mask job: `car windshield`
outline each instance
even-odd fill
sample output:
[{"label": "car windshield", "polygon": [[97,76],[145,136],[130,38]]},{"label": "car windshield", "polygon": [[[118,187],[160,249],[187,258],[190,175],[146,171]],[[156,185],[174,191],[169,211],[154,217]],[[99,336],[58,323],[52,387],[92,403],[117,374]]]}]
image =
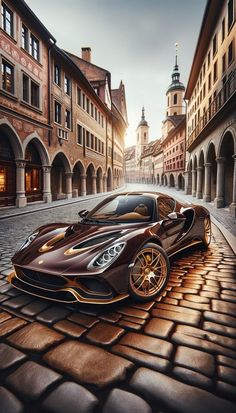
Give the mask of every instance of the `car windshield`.
[{"label": "car windshield", "polygon": [[118,195],[113,197],[106,200],[100,204],[93,210],[88,214],[85,220],[89,221],[109,223],[134,222],[146,222],[151,221],[153,217],[154,207],[154,199],[148,196],[142,195],[136,195],[128,194],[126,195]]}]

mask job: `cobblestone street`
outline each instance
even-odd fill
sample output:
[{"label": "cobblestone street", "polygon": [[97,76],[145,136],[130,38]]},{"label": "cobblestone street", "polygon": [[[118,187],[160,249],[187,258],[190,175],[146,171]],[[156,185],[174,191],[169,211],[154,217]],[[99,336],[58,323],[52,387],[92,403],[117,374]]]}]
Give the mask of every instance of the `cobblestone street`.
[{"label": "cobblestone street", "polygon": [[12,270],[10,259],[25,237],[37,227],[46,223],[59,221],[72,222],[77,220],[77,211],[85,208],[89,209],[103,198],[77,203],[0,220],[0,409],[1,413],[38,413],[42,412],[69,413],[174,413],[209,413],[236,412],[236,258],[219,229],[214,224],[212,241],[207,252],[194,247],[171,260],[172,269],[170,279],[166,289],[158,299],[144,304],[136,303],[130,299],[115,305],[102,307],[79,304],[75,306],[51,303],[20,292],[7,283],[6,277]]}]

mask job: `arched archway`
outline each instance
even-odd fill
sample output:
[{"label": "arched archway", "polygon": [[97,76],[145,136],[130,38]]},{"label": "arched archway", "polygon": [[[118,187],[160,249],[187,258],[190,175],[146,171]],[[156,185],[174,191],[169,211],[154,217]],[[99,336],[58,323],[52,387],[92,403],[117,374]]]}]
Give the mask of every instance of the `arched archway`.
[{"label": "arched archway", "polygon": [[198,199],[201,199],[203,197],[205,184],[205,168],[204,153],[202,149],[200,153],[199,160],[197,170],[197,191],[196,195]]},{"label": "arched archway", "polygon": [[64,153],[58,152],[55,156],[52,163],[51,174],[51,185],[52,199],[55,200],[69,198],[72,192],[72,176],[71,167],[68,159]]},{"label": "arched archway", "polygon": [[167,186],[168,184],[167,176],[165,174],[164,176],[164,186]]},{"label": "arched archway", "polygon": [[206,156],[205,173],[205,193],[204,198],[206,202],[210,202],[214,200],[216,196],[216,183],[217,171],[216,156],[215,147],[213,143],[214,142],[211,142],[208,148]]},{"label": "arched archway", "polygon": [[191,158],[189,162],[188,161],[187,170],[187,178],[186,189],[186,193],[190,195],[191,193],[192,195],[192,178],[193,162]]},{"label": "arched archway", "polygon": [[217,172],[217,185],[216,206],[218,207],[229,206],[233,201],[233,187],[234,165],[234,160],[233,156],[235,152],[235,144],[233,136],[231,132],[227,131],[224,135],[220,143],[219,150],[219,156],[217,160],[217,169],[220,168]]},{"label": "arched archway", "polygon": [[171,172],[169,179],[169,186],[171,187],[175,187],[175,181],[174,176]]},{"label": "arched archway", "polygon": [[102,193],[103,191],[103,174],[102,169],[100,166],[97,170],[96,179],[96,183],[97,193]]},{"label": "arched archway", "polygon": [[164,175],[162,172],[161,177],[161,184],[163,187],[164,183]]},{"label": "arched archway", "polygon": [[37,134],[35,133],[34,133],[26,137],[23,143],[23,147],[24,153],[26,153],[28,145],[31,144],[33,144],[36,150],[39,155],[41,162],[42,165],[45,166],[50,166],[50,158],[47,150],[44,144]]},{"label": "arched archway", "polygon": [[84,195],[83,183],[82,180],[84,179],[85,175],[85,170],[84,166],[81,161],[77,161],[74,166],[73,168],[72,183],[72,195],[73,197],[77,197],[83,195]]},{"label": "arched archway", "polygon": [[108,192],[113,190],[113,180],[111,168],[109,166],[107,173],[107,190]]},{"label": "arched archway", "polygon": [[[25,194],[24,175],[23,148],[20,140],[15,130],[6,118],[0,119],[0,205],[3,206],[14,205],[21,206],[25,206],[26,202]],[[17,174],[18,176],[16,181]]]},{"label": "arched archway", "polygon": [[86,173],[86,193],[89,194],[95,194],[96,192],[96,177],[94,165],[91,163],[90,163],[87,168]]},{"label": "arched archway", "polygon": [[33,138],[27,145],[25,149],[25,162],[26,160],[25,169],[25,190],[27,202],[33,202],[38,201],[43,199],[43,173],[41,156],[40,156],[37,145],[36,146],[35,142]]},{"label": "arched archway", "polygon": [[193,160],[192,175],[192,195],[195,196],[196,196],[197,182],[197,156],[195,155]]},{"label": "arched archway", "polygon": [[184,179],[182,173],[179,173],[178,178],[178,188],[179,190],[183,190],[184,188]]}]

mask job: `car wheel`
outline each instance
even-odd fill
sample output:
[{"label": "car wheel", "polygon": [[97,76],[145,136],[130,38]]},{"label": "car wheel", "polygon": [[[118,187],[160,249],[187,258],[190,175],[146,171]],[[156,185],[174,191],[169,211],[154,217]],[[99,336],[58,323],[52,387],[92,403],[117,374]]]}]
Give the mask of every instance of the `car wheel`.
[{"label": "car wheel", "polygon": [[153,243],[148,243],[141,248],[137,253],[134,259],[134,265],[131,269],[129,279],[129,287],[130,295],[134,297],[137,301],[147,301],[156,297],[164,288],[168,280],[170,271],[170,265],[168,257],[165,251],[159,246]]},{"label": "car wheel", "polygon": [[211,241],[211,221],[209,217],[206,217],[204,220],[204,233],[203,244],[205,248],[209,248],[208,247]]}]

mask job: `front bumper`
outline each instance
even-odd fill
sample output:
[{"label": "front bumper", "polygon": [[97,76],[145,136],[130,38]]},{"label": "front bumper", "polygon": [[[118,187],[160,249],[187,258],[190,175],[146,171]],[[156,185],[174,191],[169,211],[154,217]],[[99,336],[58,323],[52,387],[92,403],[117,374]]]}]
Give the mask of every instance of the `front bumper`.
[{"label": "front bumper", "polygon": [[8,281],[15,287],[20,290],[41,298],[67,303],[75,303],[77,302],[93,304],[109,304],[119,301],[128,297],[128,293],[116,293],[102,277],[71,277],[50,275],[35,271],[22,268],[16,266],[14,271],[8,276]]}]

